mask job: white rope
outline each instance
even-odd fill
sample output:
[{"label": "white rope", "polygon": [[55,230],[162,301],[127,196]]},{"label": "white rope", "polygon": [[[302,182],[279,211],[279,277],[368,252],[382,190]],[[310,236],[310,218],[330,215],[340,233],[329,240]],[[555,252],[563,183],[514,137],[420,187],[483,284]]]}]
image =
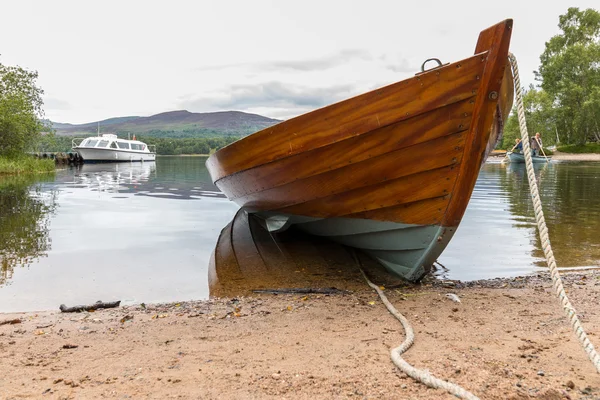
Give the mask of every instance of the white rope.
[{"label": "white rope", "polygon": [[355,252],[354,254],[355,259],[363,276],[370,287],[376,290],[383,303],[391,314],[400,321],[404,329],[406,337],[402,344],[395,348],[391,349],[391,359],[398,368],[412,378],[432,388],[442,389],[461,399],[474,400],[479,400],[479,398],[457,385],[432,376],[428,371],[417,369],[404,360],[401,355],[409,349],[414,342],[415,336],[412,327],[407,319],[393,306],[379,287],[371,282],[363,271],[360,262]]},{"label": "white rope", "polygon": [[[565,311],[573,329],[588,356],[596,368],[600,373],[600,357],[589,340],[564,290],[550,243],[534,172],[524,111],[517,61],[513,54],[509,52],[509,60],[512,66],[516,95],[517,109],[529,184],[542,247],[549,267],[555,291]],[[362,268],[358,256],[354,253],[355,259],[364,278],[370,287],[375,290],[390,313],[401,322],[406,336],[401,345],[391,350],[391,359],[398,368],[412,378],[430,387],[444,390],[461,399],[474,400],[480,399],[460,386],[435,377],[427,371],[415,368],[403,359],[401,355],[411,347],[415,338],[414,332],[408,320],[394,307],[380,288],[369,280]]]},{"label": "white rope", "polygon": [[550,272],[554,289],[574,331],[589,358],[594,365],[598,372],[600,372],[600,357],[589,340],[580,322],[575,310],[571,304],[565,292],[552,250],[543,212],[532,161],[528,134],[525,117],[517,60],[511,52],[508,57],[512,67],[516,94],[517,110],[523,145],[523,152],[525,157],[527,173],[540,238],[542,246]]}]

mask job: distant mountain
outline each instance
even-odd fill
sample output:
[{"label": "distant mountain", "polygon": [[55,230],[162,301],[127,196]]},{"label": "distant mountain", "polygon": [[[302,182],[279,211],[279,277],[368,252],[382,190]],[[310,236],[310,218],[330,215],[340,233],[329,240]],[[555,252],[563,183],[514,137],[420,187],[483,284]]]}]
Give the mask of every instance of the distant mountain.
[{"label": "distant mountain", "polygon": [[280,120],[268,118],[260,115],[234,111],[203,113],[194,113],[184,110],[161,113],[147,117],[134,116],[111,118],[106,120],[77,125],[73,124],[51,122],[58,135],[77,135],[96,134],[99,125],[100,133],[130,134],[144,134],[158,137],[165,136],[193,136],[210,134],[237,135],[244,135],[249,134],[281,122]]}]

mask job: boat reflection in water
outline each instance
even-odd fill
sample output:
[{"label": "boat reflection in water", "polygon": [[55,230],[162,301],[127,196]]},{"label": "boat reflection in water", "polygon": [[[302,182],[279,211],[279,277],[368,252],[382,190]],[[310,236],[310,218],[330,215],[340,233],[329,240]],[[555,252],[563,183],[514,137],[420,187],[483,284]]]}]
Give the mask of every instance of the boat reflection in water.
[{"label": "boat reflection in water", "polygon": [[126,191],[130,189],[130,185],[142,185],[149,181],[150,177],[156,173],[156,162],[143,162],[141,163],[98,163],[84,164],[76,167],[77,171],[74,177],[76,185],[92,187],[96,190],[115,192]]},{"label": "boat reflection in water", "polygon": [[310,235],[294,227],[280,233],[270,233],[262,224],[261,219],[240,209],[230,223],[221,231],[209,265],[209,287],[211,297],[229,297],[250,294],[253,290],[299,288],[354,290],[365,287],[365,282],[359,270],[356,257],[368,275],[378,283],[384,283],[388,286],[403,284],[399,279],[390,275],[377,262],[361,253],[325,238]]},{"label": "boat reflection in water", "polygon": [[99,191],[112,193],[129,194],[157,198],[191,200],[204,197],[225,198],[223,194],[211,188],[205,188],[198,186],[191,186],[184,179],[165,182],[160,175],[160,171],[156,168],[156,162],[142,162],[140,163],[100,163],[84,164],[76,167],[76,173],[70,177],[72,187],[86,187],[93,191]]}]

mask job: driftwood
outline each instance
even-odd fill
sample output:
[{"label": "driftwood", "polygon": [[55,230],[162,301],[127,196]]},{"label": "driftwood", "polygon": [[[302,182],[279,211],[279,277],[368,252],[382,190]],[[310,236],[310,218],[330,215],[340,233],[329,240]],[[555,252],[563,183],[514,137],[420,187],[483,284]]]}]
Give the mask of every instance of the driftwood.
[{"label": "driftwood", "polygon": [[113,308],[119,307],[121,301],[111,302],[105,302],[99,301],[91,305],[81,305],[72,307],[68,307],[63,304],[59,307],[62,313],[69,313],[87,311],[94,311],[98,309]]},{"label": "driftwood", "polygon": [[18,319],[14,319],[8,320],[0,321],[0,326],[9,324],[13,325],[14,324],[19,324],[23,321],[22,320],[17,318]]},{"label": "driftwood", "polygon": [[347,294],[351,292],[343,290],[338,289],[334,287],[330,288],[292,288],[270,289],[265,289],[253,290],[254,293],[283,294]]}]

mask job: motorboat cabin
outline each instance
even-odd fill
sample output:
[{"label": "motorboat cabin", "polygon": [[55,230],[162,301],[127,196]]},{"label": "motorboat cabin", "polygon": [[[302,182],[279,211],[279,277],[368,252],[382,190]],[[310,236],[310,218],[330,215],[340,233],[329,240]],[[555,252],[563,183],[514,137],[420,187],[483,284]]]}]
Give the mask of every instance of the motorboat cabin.
[{"label": "motorboat cabin", "polygon": [[[149,145],[137,140],[131,140],[118,138],[115,134],[103,134],[100,136],[95,136],[82,139],[73,139],[72,145],[73,149],[83,158],[84,162],[107,162],[130,161],[154,161],[156,157],[156,151],[155,146]],[[75,143],[81,140],[77,146]]]}]

